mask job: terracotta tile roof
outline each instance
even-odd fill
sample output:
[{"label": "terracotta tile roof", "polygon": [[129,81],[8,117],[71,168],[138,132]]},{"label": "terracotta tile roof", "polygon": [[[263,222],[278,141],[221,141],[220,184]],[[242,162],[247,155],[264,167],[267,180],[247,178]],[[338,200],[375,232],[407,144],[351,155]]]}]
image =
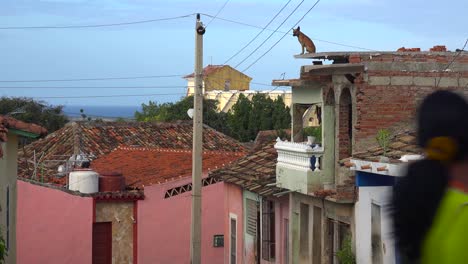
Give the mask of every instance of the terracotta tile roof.
[{"label": "terracotta tile roof", "polygon": [[[192,150],[186,150],[163,149],[147,148],[120,147],[110,153],[101,157],[92,162],[91,167],[99,173],[111,171],[119,172],[123,174],[129,187],[141,188],[142,187],[166,182],[181,178],[192,176]],[[206,172],[210,169],[214,169],[218,167],[222,167],[244,156],[244,152],[216,151],[205,151],[203,154],[203,171]]]},{"label": "terracotta tile roof", "polygon": [[280,191],[280,188],[272,186],[266,186],[267,184],[276,183],[276,173],[277,153],[274,147],[275,141],[271,141],[260,149],[251,153],[232,164],[220,169],[213,171],[209,174],[209,177],[219,177],[225,182],[232,183],[241,186],[246,189],[264,196],[267,196]]},{"label": "terracotta tile roof", "polygon": [[[237,71],[237,70],[228,65],[209,65],[203,68],[203,73],[202,73],[204,77],[207,76],[208,76],[225,67],[228,67],[232,69]],[[193,78],[195,74],[193,73],[190,74],[183,77],[183,78],[187,79],[188,78]],[[248,75],[246,75],[240,72],[242,74],[246,76]]]},{"label": "terracotta tile roof", "polygon": [[[73,153],[74,147],[78,147],[83,153],[93,156],[98,159],[110,153],[120,146],[128,146],[154,149],[155,148],[178,150],[192,150],[192,131],[193,127],[191,121],[179,121],[181,122],[165,123],[135,122],[131,123],[86,123],[78,122],[72,123],[42,139],[36,141],[20,150],[18,154],[18,177],[30,178],[33,172],[33,156],[35,151],[36,157],[41,163],[41,168],[38,172],[44,171],[44,176],[50,177],[50,182],[62,184],[63,180],[51,177],[56,174],[59,165],[64,163],[58,160],[68,159]],[[204,151],[214,151],[240,153],[246,152],[245,148],[237,141],[204,125],[203,142]]]},{"label": "terracotta tile roof", "polygon": [[[396,135],[392,138],[386,155],[390,160],[391,163],[397,163],[402,162],[398,160],[404,155],[422,154],[422,150],[417,146],[416,139],[416,133],[412,131],[406,131]],[[371,161],[379,161],[379,159],[383,154],[383,150],[380,146],[375,146],[370,148],[366,151],[353,154],[352,158]]]},{"label": "terracotta tile roof", "polygon": [[[39,136],[43,136],[43,135],[47,134],[47,130],[44,128],[38,125],[24,122],[8,116],[0,115],[0,142],[5,142],[7,141],[7,137],[8,129],[14,129],[23,131],[35,134]],[[3,156],[3,151],[1,147],[0,148],[0,158],[4,157]]]}]

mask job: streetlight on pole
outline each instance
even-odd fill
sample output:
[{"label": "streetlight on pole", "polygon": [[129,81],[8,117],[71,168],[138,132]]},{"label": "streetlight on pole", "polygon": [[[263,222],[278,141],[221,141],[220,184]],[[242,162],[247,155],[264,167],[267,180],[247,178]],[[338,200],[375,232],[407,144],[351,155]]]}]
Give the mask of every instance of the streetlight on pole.
[{"label": "streetlight on pole", "polygon": [[191,231],[191,248],[190,255],[192,264],[201,264],[201,202],[202,168],[202,154],[203,142],[202,138],[203,128],[203,122],[202,118],[203,108],[203,89],[202,85],[203,65],[203,35],[205,32],[205,28],[200,20],[200,14],[197,14],[195,32],[195,66],[194,75],[195,79],[194,96],[193,136],[192,170],[192,208]]}]

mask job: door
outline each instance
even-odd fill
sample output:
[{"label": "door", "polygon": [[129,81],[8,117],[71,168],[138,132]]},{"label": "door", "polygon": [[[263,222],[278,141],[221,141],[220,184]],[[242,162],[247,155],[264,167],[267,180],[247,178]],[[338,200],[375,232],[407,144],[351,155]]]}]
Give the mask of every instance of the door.
[{"label": "door", "polygon": [[381,208],[380,206],[373,203],[371,205],[371,239],[372,259],[373,263],[380,264],[378,263],[383,263],[383,259],[381,229]]},{"label": "door", "polygon": [[112,222],[101,222],[99,223],[93,223],[93,230],[92,253],[92,264],[112,264]]}]

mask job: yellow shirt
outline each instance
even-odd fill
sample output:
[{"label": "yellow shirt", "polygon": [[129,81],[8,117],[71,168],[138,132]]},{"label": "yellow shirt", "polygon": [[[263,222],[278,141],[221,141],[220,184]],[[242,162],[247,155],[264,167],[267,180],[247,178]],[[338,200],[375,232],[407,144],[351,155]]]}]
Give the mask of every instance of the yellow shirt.
[{"label": "yellow shirt", "polygon": [[438,209],[432,226],[427,235],[422,247],[421,264],[468,263],[468,194],[457,190],[449,188],[445,194]]}]

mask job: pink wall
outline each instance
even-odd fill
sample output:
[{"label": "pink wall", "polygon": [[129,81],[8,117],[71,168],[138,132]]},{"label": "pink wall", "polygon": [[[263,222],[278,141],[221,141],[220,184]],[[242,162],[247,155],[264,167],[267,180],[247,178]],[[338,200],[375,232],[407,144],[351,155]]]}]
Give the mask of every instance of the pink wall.
[{"label": "pink wall", "polygon": [[275,213],[275,222],[276,244],[276,263],[281,264],[279,263],[284,263],[286,253],[284,249],[285,249],[285,240],[286,236],[285,229],[285,220],[289,218],[289,195],[284,195],[276,200]]},{"label": "pink wall", "polygon": [[[165,199],[164,197],[166,190],[178,186],[189,183],[191,179],[190,178],[163,184],[145,187],[145,200],[138,201],[138,263],[146,264],[147,263],[155,264],[162,263],[190,263],[191,191]],[[202,188],[202,263],[223,263],[223,248],[217,248],[213,247],[213,236],[217,234],[223,234],[224,230],[224,223],[223,219],[224,209],[223,199],[224,193],[224,183],[216,183]]]},{"label": "pink wall", "polygon": [[36,185],[17,180],[18,195],[17,218],[17,264],[44,263],[52,264],[77,263],[91,263],[92,257],[92,244],[93,198],[75,196],[62,191]]},{"label": "pink wall", "polygon": [[[225,203],[224,222],[224,233],[225,237],[224,244],[224,257],[224,263],[229,263],[230,245],[230,236],[229,238],[230,230],[230,214],[233,214],[237,216],[237,243],[236,247],[237,255],[237,263],[243,263],[243,258],[244,254],[243,250],[244,246],[243,241],[243,229],[244,231],[243,221],[244,217],[243,212],[243,196],[242,189],[234,184],[224,183],[226,192],[224,199]],[[212,263],[223,263],[221,262],[209,262]]]}]

